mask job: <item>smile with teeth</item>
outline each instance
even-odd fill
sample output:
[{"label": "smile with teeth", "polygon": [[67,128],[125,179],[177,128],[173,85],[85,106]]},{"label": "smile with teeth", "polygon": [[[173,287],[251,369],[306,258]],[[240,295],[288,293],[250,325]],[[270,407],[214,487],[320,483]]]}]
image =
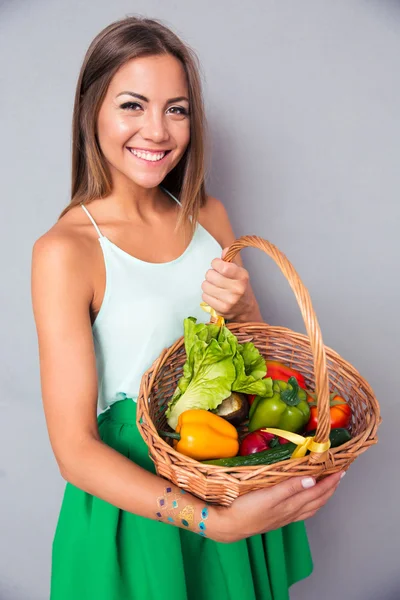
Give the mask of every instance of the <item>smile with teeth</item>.
[{"label": "smile with teeth", "polygon": [[156,162],[162,160],[167,153],[167,152],[152,153],[136,150],[132,148],[128,148],[129,151],[136,156],[145,160],[152,162]]}]

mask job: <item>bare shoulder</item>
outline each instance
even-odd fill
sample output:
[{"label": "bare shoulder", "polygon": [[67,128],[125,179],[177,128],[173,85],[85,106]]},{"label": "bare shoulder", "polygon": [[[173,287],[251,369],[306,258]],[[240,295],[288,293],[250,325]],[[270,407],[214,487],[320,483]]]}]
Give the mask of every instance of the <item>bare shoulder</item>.
[{"label": "bare shoulder", "polygon": [[88,275],[86,261],[82,260],[83,250],[82,241],[63,228],[55,226],[48,231],[35,241],[32,250],[31,273],[31,290],[33,307],[35,318],[41,322],[47,322],[47,318],[54,310],[53,302],[65,308],[66,304],[74,301],[86,308],[88,316],[92,295],[92,283]]},{"label": "bare shoulder", "polygon": [[200,210],[199,221],[202,226],[206,228],[209,233],[218,241],[223,248],[229,246],[236,238],[231,225],[227,211],[222,201],[212,196],[207,196],[206,203]]},{"label": "bare shoulder", "polygon": [[[93,299],[93,282],[90,269],[91,245],[85,236],[80,234],[70,217],[63,222],[59,221],[39,238],[35,242],[32,249],[31,266],[31,287],[32,305],[35,318],[40,331],[49,324],[58,322],[54,313],[57,305],[64,315],[67,310],[82,310],[82,318],[90,318],[90,309]],[[50,314],[53,318],[49,319]]]},{"label": "bare shoulder", "polygon": [[55,225],[36,240],[33,246],[32,253],[33,261],[43,263],[50,267],[55,262],[61,261],[68,264],[77,260],[79,253],[80,243],[76,236],[59,226]]},{"label": "bare shoulder", "polygon": [[35,241],[34,250],[36,254],[43,252],[47,253],[51,252],[53,253],[62,252],[71,253],[78,252],[86,245],[87,239],[86,230],[87,220],[81,214],[79,207],[74,207],[54,224],[51,228]]},{"label": "bare shoulder", "polygon": [[90,258],[93,251],[94,241],[87,233],[87,227],[85,221],[80,217],[79,208],[75,207],[61,219],[54,224],[51,228],[35,241],[32,250],[32,270],[38,269],[44,278],[62,276],[62,272],[70,272],[82,277],[81,283],[86,281],[86,286],[91,287],[88,267]]}]

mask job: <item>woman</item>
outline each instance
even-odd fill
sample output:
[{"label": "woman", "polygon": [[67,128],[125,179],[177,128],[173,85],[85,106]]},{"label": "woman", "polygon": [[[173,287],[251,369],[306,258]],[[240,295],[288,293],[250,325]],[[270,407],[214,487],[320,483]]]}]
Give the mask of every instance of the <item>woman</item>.
[{"label": "woman", "polygon": [[[303,521],[324,505],[339,484],[339,473],[315,485],[313,478],[293,478],[272,488],[246,494],[228,508],[209,506],[158,477],[135,424],[136,401],[141,376],[163,349],[182,335],[183,318],[193,316],[205,322],[209,319],[199,306],[202,299],[229,320],[261,321],[259,309],[240,259],[230,265],[218,257],[235,239],[226,211],[219,200],[206,195],[204,181],[204,114],[196,56],[177,36],[157,21],[130,17],[109,26],[94,39],[86,55],[77,85],[73,121],[73,154],[72,199],[54,226],[34,243],[32,263],[32,298],[39,343],[42,393],[50,439],[62,476],[68,481],[53,545],[51,600],[162,600],[288,599],[288,586],[311,573],[312,564]],[[97,419],[97,406],[104,410]]]}]

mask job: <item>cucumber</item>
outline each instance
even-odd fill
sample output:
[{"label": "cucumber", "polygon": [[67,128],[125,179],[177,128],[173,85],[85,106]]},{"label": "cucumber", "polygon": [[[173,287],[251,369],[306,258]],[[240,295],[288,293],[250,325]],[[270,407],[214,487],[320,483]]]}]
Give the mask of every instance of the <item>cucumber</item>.
[{"label": "cucumber", "polygon": [[252,466],[272,464],[279,461],[288,460],[291,456],[297,445],[290,442],[278,447],[247,455],[248,456],[237,456],[230,458],[226,458],[206,461],[202,461],[207,464],[225,467]]},{"label": "cucumber", "polygon": [[[297,446],[293,443],[289,443],[280,445],[274,448],[255,453],[245,456],[238,456],[227,458],[206,461],[202,461],[203,463],[217,466],[226,467],[253,466],[274,464],[274,463],[290,459],[292,454]],[[351,439],[350,434],[347,429],[341,428],[331,430],[330,434],[331,448],[337,447],[345,443]],[[311,431],[306,434],[307,437],[315,435],[315,431]]]},{"label": "cucumber", "polygon": [[[331,447],[334,448],[339,446],[351,440],[351,436],[348,430],[344,428],[336,428],[331,430],[329,437],[331,443]],[[306,437],[315,436],[316,430],[311,431],[307,432]]]}]

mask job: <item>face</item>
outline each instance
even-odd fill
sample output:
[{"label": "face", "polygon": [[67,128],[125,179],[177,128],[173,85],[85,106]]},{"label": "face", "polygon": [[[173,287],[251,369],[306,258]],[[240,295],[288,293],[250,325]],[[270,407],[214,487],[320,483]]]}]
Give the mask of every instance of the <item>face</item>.
[{"label": "face", "polygon": [[174,168],[182,157],[189,143],[190,137],[190,125],[188,91],[185,73],[181,62],[170,54],[132,59],[118,70],[111,81],[99,113],[97,128],[98,140],[103,153],[109,165],[114,183],[133,184],[143,188],[152,188],[159,185],[167,174]]}]

